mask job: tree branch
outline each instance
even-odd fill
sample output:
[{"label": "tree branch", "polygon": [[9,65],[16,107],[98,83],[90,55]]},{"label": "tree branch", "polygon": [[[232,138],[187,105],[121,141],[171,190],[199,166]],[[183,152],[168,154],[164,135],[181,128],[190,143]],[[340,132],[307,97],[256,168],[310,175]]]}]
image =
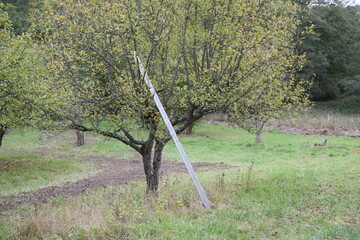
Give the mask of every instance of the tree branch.
[{"label": "tree branch", "polygon": [[[141,147],[138,145],[144,145],[145,143],[146,142],[136,140],[132,138],[132,136],[127,132],[123,130],[120,130],[125,134],[128,139],[125,138],[121,136],[115,132],[110,132],[104,131],[97,129],[86,127],[84,125],[80,125],[73,122],[70,128],[77,130],[84,131],[82,132],[92,131],[97,133],[103,136],[113,138],[118,140],[131,147],[135,150],[141,154]],[[133,141],[129,140],[132,139]],[[130,139],[129,137],[130,135]]]}]

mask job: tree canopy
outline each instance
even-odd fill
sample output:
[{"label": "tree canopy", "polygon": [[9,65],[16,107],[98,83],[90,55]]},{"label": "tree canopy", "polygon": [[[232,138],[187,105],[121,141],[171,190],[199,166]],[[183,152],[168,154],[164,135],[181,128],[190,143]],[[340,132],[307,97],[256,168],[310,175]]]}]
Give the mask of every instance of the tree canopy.
[{"label": "tree canopy", "polygon": [[7,11],[10,19],[12,23],[12,32],[17,35],[20,35],[28,30],[30,26],[30,22],[28,20],[29,14],[29,10],[31,6],[31,4],[35,1],[31,0],[2,0],[3,3],[8,5],[11,6]]},{"label": "tree canopy", "polygon": [[32,46],[32,40],[26,35],[15,37],[12,33],[12,26],[7,13],[8,8],[4,4],[0,3],[0,90],[0,145],[1,145],[3,134],[7,128],[29,125],[30,121],[35,119],[37,111],[35,107],[40,100],[40,91],[39,73],[42,68],[39,55],[36,50]]},{"label": "tree canopy", "polygon": [[[259,94],[271,103],[273,99],[264,97],[274,93],[288,95],[281,100],[291,102],[301,101],[304,96],[302,87],[293,81],[293,73],[300,59],[294,53],[292,39],[298,23],[294,16],[297,10],[291,3],[280,1],[187,0],[137,1],[127,0],[112,2],[101,0],[66,0],[60,1],[44,0],[42,9],[35,13],[38,38],[43,40],[41,44],[52,76],[48,80],[50,93],[56,100],[60,115],[71,122],[71,127],[84,131],[93,131],[108,137],[114,138],[130,146],[142,155],[148,190],[157,190],[163,147],[170,139],[159,113],[133,58],[135,50],[145,64],[147,72],[177,132],[181,132],[205,115],[216,112],[230,110],[242,114],[250,114],[249,109],[241,106],[253,106]],[[81,123],[74,116],[74,111],[68,109],[76,109],[76,114],[81,114]],[[277,86],[284,86],[284,91],[279,92]]]}]

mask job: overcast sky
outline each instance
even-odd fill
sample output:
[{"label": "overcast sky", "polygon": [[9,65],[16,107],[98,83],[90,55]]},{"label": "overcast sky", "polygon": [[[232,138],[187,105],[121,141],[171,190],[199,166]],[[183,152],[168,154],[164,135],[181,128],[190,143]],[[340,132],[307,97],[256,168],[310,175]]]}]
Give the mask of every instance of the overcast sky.
[{"label": "overcast sky", "polygon": [[[340,0],[345,6],[354,5],[360,5],[360,0]],[[334,0],[324,0],[327,2],[334,2]],[[315,0],[314,2],[316,2]]]},{"label": "overcast sky", "polygon": [[[351,5],[360,5],[360,0],[352,0],[350,1]],[[348,1],[344,1],[342,2],[346,2]]]}]

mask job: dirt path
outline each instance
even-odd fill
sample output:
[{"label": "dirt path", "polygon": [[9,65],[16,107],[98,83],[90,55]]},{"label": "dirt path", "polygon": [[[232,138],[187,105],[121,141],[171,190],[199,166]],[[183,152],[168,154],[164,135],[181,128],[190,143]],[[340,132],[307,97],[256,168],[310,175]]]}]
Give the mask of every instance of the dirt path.
[{"label": "dirt path", "polygon": [[[68,197],[77,195],[83,193],[88,190],[98,187],[115,186],[127,184],[132,181],[145,179],[145,176],[143,172],[142,164],[140,160],[118,160],[106,158],[95,158],[92,156],[87,158],[90,162],[94,163],[104,170],[94,176],[61,186],[52,186],[12,195],[0,199],[0,214],[5,211],[24,204],[39,204],[44,203],[55,197],[61,196]],[[182,162],[170,162],[164,161],[162,164],[162,175],[178,172],[186,172],[186,168]],[[231,166],[220,163],[192,163],[196,171],[205,171],[213,169],[223,169],[228,168]]]}]

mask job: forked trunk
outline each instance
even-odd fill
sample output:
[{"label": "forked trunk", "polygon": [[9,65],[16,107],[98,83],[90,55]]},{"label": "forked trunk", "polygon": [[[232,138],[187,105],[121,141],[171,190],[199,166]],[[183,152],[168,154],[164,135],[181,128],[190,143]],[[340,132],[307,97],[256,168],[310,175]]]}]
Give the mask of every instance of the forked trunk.
[{"label": "forked trunk", "polygon": [[76,130],[77,138],[77,146],[83,146],[84,144],[84,132],[80,131],[81,130]]},{"label": "forked trunk", "polygon": [[162,152],[163,150],[164,144],[157,142],[155,144],[155,149],[153,150],[149,146],[142,156],[143,158],[143,162],[144,170],[146,178],[147,186],[147,192],[157,192],[159,185],[160,172],[162,156]]}]

